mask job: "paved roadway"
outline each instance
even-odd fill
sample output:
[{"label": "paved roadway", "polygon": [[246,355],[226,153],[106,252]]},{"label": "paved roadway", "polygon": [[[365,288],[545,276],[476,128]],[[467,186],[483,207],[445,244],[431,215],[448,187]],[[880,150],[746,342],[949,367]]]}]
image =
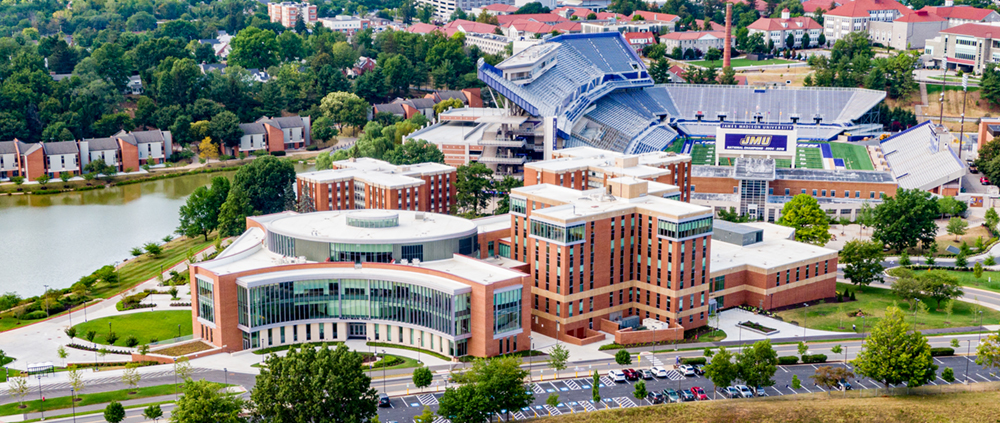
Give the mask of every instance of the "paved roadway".
[{"label": "paved roadway", "polygon": [[[512,411],[511,421],[541,416],[590,412],[602,409],[635,407],[639,405],[650,405],[645,400],[639,401],[633,397],[634,382],[614,383],[606,375],[607,371],[603,369],[600,380],[600,394],[603,400],[598,403],[592,402],[591,377],[584,377],[554,381],[535,382],[532,386],[534,401],[528,408]],[[819,365],[779,366],[774,378],[775,386],[764,388],[769,396],[780,396],[819,392],[826,392],[825,388],[817,387],[809,377],[813,375]],[[425,405],[436,411],[442,393],[414,394],[391,398],[391,406],[379,409],[379,421],[412,422],[414,417],[423,411]],[[988,373],[968,357],[935,357],[935,362],[939,367],[939,373],[946,367],[951,367],[955,371],[956,383],[962,383],[968,374],[969,381],[975,383],[1000,382],[1000,375]],[[695,386],[703,388],[712,401],[713,384],[702,376],[685,377],[672,370],[665,379],[646,380],[647,391],[670,389],[689,389]],[[867,378],[851,379],[854,389],[867,389],[882,388],[879,384]],[[553,394],[559,394],[560,404],[554,408],[545,404],[546,399]],[[790,388],[792,375],[797,375],[802,384],[801,389]],[[939,378],[930,385],[950,384]],[[439,417],[434,423],[447,423],[446,419]],[[719,395],[714,399],[728,401]],[[841,362],[827,365],[844,366]]]}]

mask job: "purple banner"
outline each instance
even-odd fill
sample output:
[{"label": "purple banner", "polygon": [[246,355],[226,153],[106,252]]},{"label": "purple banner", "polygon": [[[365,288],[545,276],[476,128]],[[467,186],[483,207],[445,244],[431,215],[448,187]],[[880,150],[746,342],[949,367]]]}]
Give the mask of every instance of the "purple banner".
[{"label": "purple banner", "polygon": [[746,134],[725,134],[724,149],[729,150],[758,151],[787,151],[787,136],[783,135],[768,135]]}]

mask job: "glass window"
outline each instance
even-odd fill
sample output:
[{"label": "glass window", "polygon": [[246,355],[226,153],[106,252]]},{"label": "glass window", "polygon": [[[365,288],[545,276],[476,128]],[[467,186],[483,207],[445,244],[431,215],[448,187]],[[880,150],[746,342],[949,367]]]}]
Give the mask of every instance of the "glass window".
[{"label": "glass window", "polygon": [[573,226],[568,228],[540,221],[531,221],[531,234],[534,236],[556,241],[565,244],[575,243],[583,240],[585,228],[583,224]]},{"label": "glass window", "polygon": [[522,214],[522,215],[526,213],[526,199],[511,196],[510,199],[510,208],[511,212]]},{"label": "glass window", "polygon": [[215,307],[214,300],[214,285],[209,281],[201,279],[197,279],[199,313],[199,317],[207,321],[214,323],[214,311]]},{"label": "glass window", "polygon": [[669,238],[680,239],[707,233],[712,231],[712,217],[708,217],[691,221],[680,223],[658,220],[658,234]]}]

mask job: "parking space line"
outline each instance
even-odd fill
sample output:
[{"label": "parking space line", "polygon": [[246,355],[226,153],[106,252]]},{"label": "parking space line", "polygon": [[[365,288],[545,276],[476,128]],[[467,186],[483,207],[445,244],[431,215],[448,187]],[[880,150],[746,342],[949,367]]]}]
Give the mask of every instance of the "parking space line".
[{"label": "parking space line", "polygon": [[788,369],[787,371],[784,367],[779,367],[783,372],[788,373]]},{"label": "parking space line", "polygon": [[810,393],[812,393],[805,385],[801,385],[801,388],[805,390]]},{"label": "parking space line", "polygon": [[992,381],[988,378],[982,376],[977,373],[975,375],[981,378],[985,381],[987,382],[991,382]]},{"label": "parking space line", "polygon": [[937,376],[937,379],[947,384],[951,384],[950,383],[943,379],[939,376]]},{"label": "parking space line", "polygon": [[597,411],[596,407],[588,401],[584,401],[580,403],[586,412],[590,412]]},{"label": "parking space line", "polygon": [[825,390],[821,387],[817,385],[814,385],[814,387],[815,387],[821,391],[824,392],[828,392]]},{"label": "parking space line", "polygon": [[776,387],[772,387],[772,389],[774,389],[779,395],[783,396],[784,394]]},{"label": "parking space line", "polygon": [[573,390],[577,390],[581,389],[579,385],[573,380],[568,380],[563,383],[570,389]]},{"label": "parking space line", "polygon": [[935,357],[932,359],[939,364],[944,364],[944,362],[943,362],[937,358]]}]

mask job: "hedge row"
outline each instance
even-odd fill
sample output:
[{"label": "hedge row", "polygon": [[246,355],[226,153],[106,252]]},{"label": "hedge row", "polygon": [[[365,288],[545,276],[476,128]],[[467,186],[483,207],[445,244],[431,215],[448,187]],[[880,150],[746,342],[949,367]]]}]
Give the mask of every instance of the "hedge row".
[{"label": "hedge row", "polygon": [[953,348],[943,347],[938,347],[936,348],[931,348],[931,353],[932,357],[947,356],[953,356],[955,352]]},{"label": "hedge row", "polygon": [[[76,349],[90,351],[94,352],[99,351],[100,348],[96,348],[93,346],[88,346],[72,343],[65,346]],[[123,350],[105,349],[108,354],[131,355],[133,352]]]},{"label": "hedge row", "polygon": [[802,361],[804,364],[823,363],[827,362],[827,356],[823,354],[816,354],[812,355],[802,355]]},{"label": "hedge row", "polygon": [[707,360],[705,357],[696,357],[692,358],[681,358],[681,364],[690,365],[702,365],[706,364]]},{"label": "hedge row", "polygon": [[781,365],[792,365],[797,364],[799,360],[798,357],[794,356],[779,356],[778,359],[778,364]]},{"label": "hedge row", "polygon": [[89,368],[112,367],[125,366],[129,364],[135,364],[139,367],[158,365],[162,363],[154,361],[146,361],[134,362],[128,361],[130,362],[107,362],[85,363],[77,363],[70,365],[79,368]]}]

